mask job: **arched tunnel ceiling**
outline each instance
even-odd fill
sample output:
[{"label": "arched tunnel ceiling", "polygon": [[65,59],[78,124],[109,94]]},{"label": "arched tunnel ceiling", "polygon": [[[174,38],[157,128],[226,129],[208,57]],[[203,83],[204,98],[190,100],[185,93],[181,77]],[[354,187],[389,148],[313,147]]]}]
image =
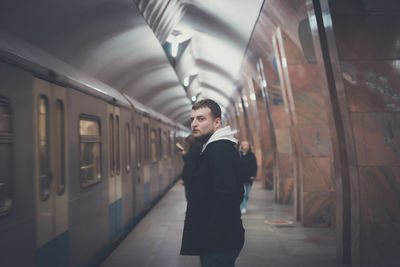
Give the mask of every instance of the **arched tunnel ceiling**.
[{"label": "arched tunnel ceiling", "polygon": [[[174,28],[183,33],[191,39],[191,45],[186,49],[191,49],[189,53],[185,52],[182,56],[189,56],[193,58],[194,64],[188,64],[187,68],[181,66],[178,72],[179,76],[183,77],[194,74],[198,76],[198,90],[191,88],[190,92],[196,93],[201,92],[200,97],[204,97],[215,98],[223,108],[223,110],[228,108],[233,99],[238,88],[239,70],[250,38],[262,6],[263,1],[259,0],[243,1],[239,0],[226,0],[222,1],[204,0],[189,0],[184,1],[186,9],[183,16],[179,23]],[[194,96],[189,94],[190,97]]]},{"label": "arched tunnel ceiling", "polygon": [[243,1],[239,0],[172,0],[165,4],[160,0],[137,1],[131,0],[72,0],[68,1],[54,0],[23,1],[3,0],[0,11],[0,30],[41,49],[57,58],[90,75],[175,120],[182,122],[188,120],[191,107],[190,95],[187,95],[180,77],[185,77],[186,73],[177,73],[170,63],[159,41],[173,30],[183,31],[191,37],[190,53],[184,53],[193,58],[195,71],[198,76],[199,91],[204,91],[204,96],[214,97],[226,109],[238,86],[237,82],[239,69],[250,37],[262,5],[262,0]]}]

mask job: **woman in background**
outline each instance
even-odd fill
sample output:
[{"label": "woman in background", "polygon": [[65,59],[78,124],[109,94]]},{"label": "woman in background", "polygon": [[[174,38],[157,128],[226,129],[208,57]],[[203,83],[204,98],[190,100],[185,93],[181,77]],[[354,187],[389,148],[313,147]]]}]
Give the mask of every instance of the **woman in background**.
[{"label": "woman in background", "polygon": [[248,141],[242,141],[240,145],[240,154],[242,161],[242,176],[244,187],[244,198],[241,204],[241,213],[244,214],[247,212],[247,203],[253,182],[255,179],[257,172],[257,163],[255,155],[252,153],[250,145]]}]

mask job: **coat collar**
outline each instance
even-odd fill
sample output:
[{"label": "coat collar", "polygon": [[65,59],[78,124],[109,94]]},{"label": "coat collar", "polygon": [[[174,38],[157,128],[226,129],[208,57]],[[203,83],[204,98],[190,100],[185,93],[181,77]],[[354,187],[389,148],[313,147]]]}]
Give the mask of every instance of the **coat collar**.
[{"label": "coat collar", "polygon": [[238,143],[238,141],[233,135],[238,131],[234,130],[232,131],[230,127],[231,126],[226,126],[226,127],[218,129],[218,130],[213,133],[213,134],[209,139],[203,146],[201,152],[201,153],[204,152],[208,144],[221,140],[228,140],[236,144]]}]

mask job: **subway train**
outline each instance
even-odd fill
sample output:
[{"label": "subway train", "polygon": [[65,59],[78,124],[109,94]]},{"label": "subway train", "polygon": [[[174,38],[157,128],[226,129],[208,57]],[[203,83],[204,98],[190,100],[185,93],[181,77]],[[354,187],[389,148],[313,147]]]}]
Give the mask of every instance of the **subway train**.
[{"label": "subway train", "polygon": [[179,177],[183,164],[179,150],[175,146],[176,142],[181,142],[188,133],[188,129],[108,86],[78,71],[38,49],[2,36],[0,44],[0,234],[0,266],[97,266]]}]

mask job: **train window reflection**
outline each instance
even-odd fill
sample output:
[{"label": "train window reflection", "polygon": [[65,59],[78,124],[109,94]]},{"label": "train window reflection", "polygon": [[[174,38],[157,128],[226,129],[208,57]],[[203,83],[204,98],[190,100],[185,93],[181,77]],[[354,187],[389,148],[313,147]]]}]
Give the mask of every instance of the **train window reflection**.
[{"label": "train window reflection", "polygon": [[136,164],[137,168],[139,168],[141,167],[142,159],[142,151],[141,134],[141,130],[139,126],[136,129],[135,144],[136,160]]},{"label": "train window reflection", "polygon": [[49,168],[49,122],[48,99],[46,96],[43,95],[39,97],[38,129],[39,131],[38,135],[39,137],[39,179],[40,197],[41,201],[46,201],[50,198],[51,190],[51,176]]},{"label": "train window reflection", "polygon": [[168,141],[168,155],[171,156],[172,154],[172,149],[171,144],[172,146],[172,142],[171,138],[172,140],[171,133],[173,131],[168,131],[168,137],[167,135]]},{"label": "train window reflection", "polygon": [[11,120],[9,107],[4,100],[2,102],[0,98],[0,132],[10,132],[11,130]]},{"label": "train window reflection", "polygon": [[97,122],[95,121],[90,120],[86,119],[81,119],[80,122],[80,135],[86,135],[84,136],[90,135],[94,135],[94,136],[98,135],[99,131],[99,126]]},{"label": "train window reflection", "polygon": [[[176,144],[178,141],[177,133],[175,131],[174,134],[174,138],[173,136],[174,142],[172,143]],[[180,153],[179,152],[178,148],[175,146],[175,150],[174,148],[175,154],[176,154]]]},{"label": "train window reflection", "polygon": [[168,148],[169,144],[168,141],[167,132],[163,131],[162,145],[163,149],[163,157],[166,158],[167,158]]},{"label": "train window reflection", "polygon": [[11,120],[11,114],[10,107],[8,103],[5,99],[0,98],[0,216],[4,215],[10,212],[13,205],[12,184],[12,143]]},{"label": "train window reflection", "polygon": [[131,168],[130,166],[131,162],[131,146],[130,129],[129,124],[126,124],[125,129],[125,151],[126,167],[126,171],[128,171],[129,172]]},{"label": "train window reflection", "polygon": [[88,118],[80,118],[80,123],[82,120],[89,121],[97,126],[93,128],[98,130],[90,132],[90,135],[80,135],[80,181],[81,187],[86,187],[90,185],[101,181],[101,144],[100,127],[100,123],[98,119],[94,117]]},{"label": "train window reflection", "polygon": [[158,148],[159,156],[160,161],[163,157],[163,147],[162,132],[161,128],[159,128],[158,131],[158,144],[159,150]]},{"label": "train window reflection", "polygon": [[115,117],[115,146],[116,152],[115,150],[116,162],[116,174],[119,175],[120,173],[120,138],[119,117],[117,114]]},{"label": "train window reflection", "polygon": [[111,177],[114,175],[115,169],[115,161],[114,152],[115,154],[114,145],[114,119],[113,114],[110,114],[109,119],[109,157],[110,175]]},{"label": "train window reflection", "polygon": [[150,140],[151,142],[151,157],[152,163],[158,162],[157,161],[157,149],[156,145],[157,145],[156,135],[156,130],[152,129],[151,132]]},{"label": "train window reflection", "polygon": [[145,162],[149,162],[150,157],[149,140],[149,127],[147,123],[144,123],[143,128],[144,126],[144,160]]},{"label": "train window reflection", "polygon": [[64,124],[64,105],[62,101],[58,99],[56,102],[56,130],[55,128],[56,134],[56,152],[57,150],[56,166],[55,170],[56,174],[57,190],[58,195],[63,195],[65,191],[65,137],[64,132],[65,134]]}]

